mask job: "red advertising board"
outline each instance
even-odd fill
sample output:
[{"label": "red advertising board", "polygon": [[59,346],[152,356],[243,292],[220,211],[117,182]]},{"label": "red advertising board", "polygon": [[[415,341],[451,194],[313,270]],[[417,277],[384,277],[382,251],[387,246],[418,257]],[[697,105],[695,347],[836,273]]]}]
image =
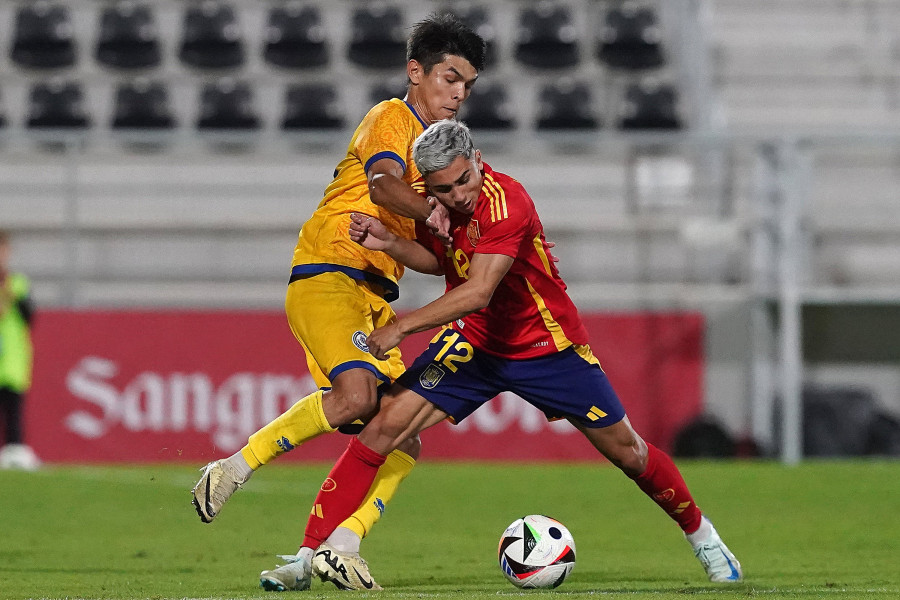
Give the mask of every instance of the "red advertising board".
[{"label": "red advertising board", "polygon": [[[314,389],[302,350],[291,334],[281,312],[220,311],[214,312],[152,312],[42,311],[35,327],[35,371],[26,412],[26,438],[43,460],[51,462],[98,462],[205,461],[238,451],[250,434]],[[638,433],[663,448],[668,448],[677,430],[701,411],[703,367],[703,317],[693,313],[636,313],[632,314],[583,314],[593,349],[617,391]],[[512,394],[502,394],[457,426],[444,422],[423,434],[423,458],[481,460],[586,460],[598,458],[595,450],[566,422],[547,423],[541,413]],[[334,433],[305,444],[279,460],[333,460],[341,453],[349,438]],[[431,332],[406,339],[401,349],[408,362],[427,345]]]}]

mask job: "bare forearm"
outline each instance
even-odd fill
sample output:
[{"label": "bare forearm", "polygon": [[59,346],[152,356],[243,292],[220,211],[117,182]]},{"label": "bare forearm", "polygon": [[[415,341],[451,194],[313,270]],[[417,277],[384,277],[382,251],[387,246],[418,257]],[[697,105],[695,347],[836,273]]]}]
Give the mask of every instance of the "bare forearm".
[{"label": "bare forearm", "polygon": [[437,257],[417,242],[403,238],[395,235],[386,245],[383,251],[397,261],[407,267],[415,271],[426,274],[439,275],[443,275],[443,271]]},{"label": "bare forearm", "polygon": [[426,200],[401,179],[387,174],[378,174],[373,176],[369,183],[370,198],[374,204],[387,209],[396,214],[417,220],[424,221],[430,216],[432,209]]},{"label": "bare forearm", "polygon": [[484,308],[490,300],[493,290],[482,289],[467,283],[451,290],[446,294],[425,306],[399,319],[398,324],[400,330],[404,336],[414,333],[442,326]]}]

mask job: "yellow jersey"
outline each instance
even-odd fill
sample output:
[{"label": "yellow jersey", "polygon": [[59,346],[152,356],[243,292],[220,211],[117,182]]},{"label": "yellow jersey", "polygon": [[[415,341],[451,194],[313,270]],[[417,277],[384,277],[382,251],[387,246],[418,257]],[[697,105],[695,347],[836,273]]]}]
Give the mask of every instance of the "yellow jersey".
[{"label": "yellow jersey", "polygon": [[323,199],[309,220],[302,227],[292,261],[292,279],[330,271],[341,271],[353,278],[375,284],[384,289],[384,298],[390,302],[398,296],[398,281],[402,276],[404,267],[384,253],[368,250],[352,241],[349,236],[350,214],[356,212],[376,217],[395,234],[411,240],[415,237],[414,220],[394,213],[373,203],[369,195],[367,170],[375,162],[383,158],[395,159],[404,170],[402,180],[421,193],[424,183],[413,161],[412,148],[414,142],[427,126],[407,102],[395,98],[379,103],[367,113],[352,136],[345,158],[338,164],[332,181],[326,189]]}]

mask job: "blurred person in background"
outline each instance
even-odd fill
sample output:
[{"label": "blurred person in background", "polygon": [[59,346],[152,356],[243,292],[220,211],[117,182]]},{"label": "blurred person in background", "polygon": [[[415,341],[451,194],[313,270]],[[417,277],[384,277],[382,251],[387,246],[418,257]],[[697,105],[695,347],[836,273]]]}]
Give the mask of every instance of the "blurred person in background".
[{"label": "blurred person in background", "polygon": [[[233,456],[209,463],[192,491],[192,502],[203,522],[212,522],[230,496],[261,466],[317,436],[340,429],[351,434],[377,410],[380,393],[405,370],[399,350],[394,348],[384,360],[374,359],[364,340],[375,329],[396,319],[389,302],[397,298],[404,267],[383,253],[368,250],[350,240],[349,227],[353,212],[375,216],[396,235],[413,239],[416,221],[426,222],[447,241],[448,211],[435,200],[421,196],[422,180],[412,158],[412,143],[433,122],[454,118],[484,66],[485,42],[453,15],[434,15],[415,25],[407,42],[407,97],[380,102],[368,112],[356,130],[316,211],[301,229],[294,253],[285,306],[290,328],[306,352],[309,370],[320,389],[299,401],[280,416],[249,437],[248,444]],[[304,548],[297,554],[280,557],[288,564],[260,573],[260,586],[270,591],[307,589],[312,573],[344,589],[381,589],[371,578],[365,561],[359,555],[360,542],[384,511],[400,483],[412,470],[420,448],[416,437],[390,454],[363,504],[317,550]],[[346,429],[356,421],[356,429]]]},{"label": "blurred person in background", "polygon": [[22,412],[25,396],[30,387],[32,374],[32,356],[31,328],[33,313],[29,281],[23,274],[11,272],[9,266],[11,254],[11,246],[8,232],[0,230],[0,414],[5,422],[5,435],[4,444],[0,450],[0,468],[34,470],[40,466],[40,462],[32,449],[24,443]]}]

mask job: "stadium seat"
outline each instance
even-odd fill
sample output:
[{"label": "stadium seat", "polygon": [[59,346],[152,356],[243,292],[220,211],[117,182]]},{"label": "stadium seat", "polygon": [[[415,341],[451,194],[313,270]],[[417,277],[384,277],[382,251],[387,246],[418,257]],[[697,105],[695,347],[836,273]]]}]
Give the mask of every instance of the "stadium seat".
[{"label": "stadium seat", "polygon": [[262,125],[253,105],[253,95],[250,85],[244,82],[236,82],[230,79],[223,79],[213,83],[206,84],[202,90],[201,97],[201,108],[197,123],[197,128],[202,130],[219,129],[233,129],[248,130],[257,129]]},{"label": "stadium seat", "polygon": [[626,88],[621,114],[620,127],[627,130],[640,129],[678,129],[682,126],[677,109],[677,93],[673,85],[645,81],[631,84]]},{"label": "stadium seat", "polygon": [[406,32],[401,11],[398,7],[377,3],[370,6],[356,9],[353,14],[351,39],[348,51],[348,59],[359,66],[371,68],[398,68],[406,63]]},{"label": "stadium seat", "polygon": [[454,14],[465,24],[485,40],[485,65],[493,65],[497,58],[497,36],[496,29],[491,22],[488,10],[483,4],[463,3],[457,3],[442,11]]},{"label": "stadium seat", "polygon": [[511,129],[515,124],[512,115],[512,109],[508,100],[507,90],[500,84],[489,84],[485,83],[476,85],[460,111],[460,119],[473,129],[487,129],[504,130]]},{"label": "stadium seat", "polygon": [[659,67],[664,64],[661,30],[655,12],[650,7],[641,7],[633,2],[627,2],[620,6],[613,8],[606,14],[597,49],[597,56],[610,67],[635,70]]},{"label": "stadium seat", "polygon": [[65,5],[39,1],[21,5],[16,15],[15,30],[11,53],[12,61],[22,67],[41,69],[68,67],[76,64],[76,48],[69,10]]},{"label": "stadium seat", "polygon": [[334,105],[337,95],[334,87],[326,84],[320,85],[315,84],[311,85],[298,84],[290,86],[286,89],[284,115],[281,126],[285,130],[314,129],[334,129],[342,127],[344,122]]},{"label": "stadium seat", "polygon": [[539,95],[540,107],[536,126],[538,130],[563,129],[569,130],[578,129],[593,129],[599,127],[599,122],[594,113],[592,104],[593,96],[589,87],[585,83],[563,80],[554,85],[547,85],[542,88]]},{"label": "stadium seat", "polygon": [[270,64],[285,68],[307,68],[325,65],[328,60],[328,50],[319,10],[317,6],[304,6],[297,2],[272,8],[269,13],[266,31],[266,39],[263,53],[266,61]]},{"label": "stadium seat", "polygon": [[54,81],[36,83],[31,87],[27,124],[28,128],[85,128],[91,124],[85,108],[82,87],[76,82],[58,82]]},{"label": "stadium seat", "polygon": [[244,49],[239,26],[233,9],[230,5],[214,0],[205,0],[202,4],[193,6],[186,9],[184,20],[184,34],[179,53],[180,61],[191,66],[201,68],[230,68],[242,66],[244,59]]},{"label": "stadium seat", "polygon": [[403,78],[396,78],[389,81],[383,81],[376,84],[371,88],[369,96],[370,102],[373,106],[379,102],[393,98],[405,98],[407,91],[407,81],[405,77]]},{"label": "stadium seat", "polygon": [[544,0],[535,5],[522,10],[516,37],[515,56],[520,63],[536,68],[560,68],[576,66],[579,60],[579,46],[570,10],[567,6]]},{"label": "stadium seat", "polygon": [[134,81],[121,83],[116,91],[115,110],[112,125],[113,129],[172,129],[176,124],[170,109],[168,91],[162,83],[139,79]]},{"label": "stadium seat", "polygon": [[104,9],[102,13],[96,53],[96,58],[98,62],[107,66],[124,69],[133,69],[155,67],[161,63],[161,51],[158,32],[153,13],[148,5],[134,3],[123,0]]}]

